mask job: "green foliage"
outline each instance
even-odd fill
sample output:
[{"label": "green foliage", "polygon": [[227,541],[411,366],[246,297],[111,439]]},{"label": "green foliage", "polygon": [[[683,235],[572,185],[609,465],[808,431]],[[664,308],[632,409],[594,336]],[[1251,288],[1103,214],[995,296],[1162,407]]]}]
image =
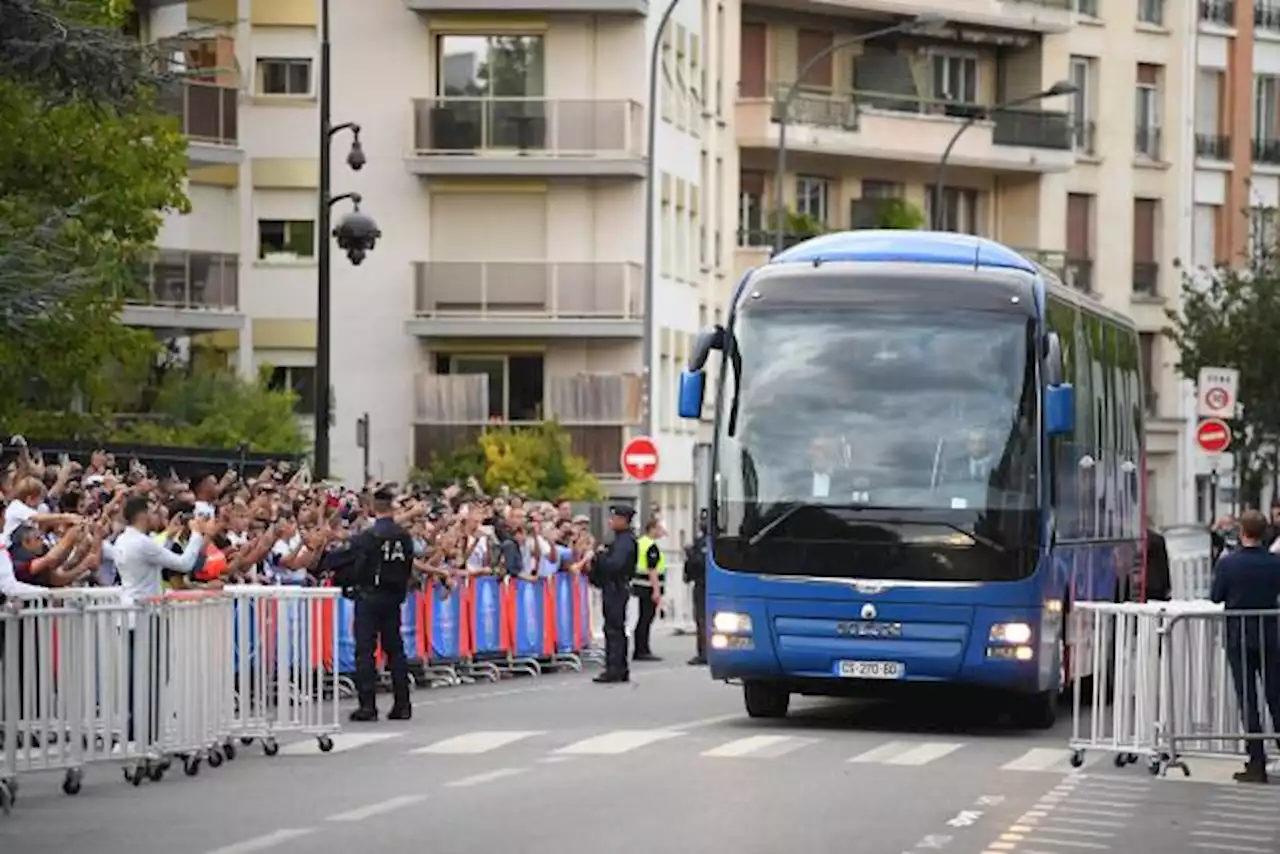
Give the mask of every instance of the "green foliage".
[{"label": "green foliage", "polygon": [[1247,495],[1256,495],[1267,472],[1275,472],[1274,454],[1259,454],[1263,447],[1273,447],[1280,438],[1280,334],[1280,264],[1273,248],[1255,253],[1245,268],[1235,269],[1225,266],[1183,275],[1180,309],[1166,311],[1170,323],[1163,334],[1178,347],[1179,360],[1176,366],[1182,376],[1194,381],[1202,367],[1226,367],[1240,370],[1239,396],[1245,418],[1232,422],[1237,469],[1242,475],[1242,491]]},{"label": "green foliage", "polygon": [[790,210],[784,210],[779,217],[778,211],[769,215],[770,229],[773,232],[781,231],[785,236],[785,242],[788,246],[822,234],[827,230],[823,223],[815,217],[808,214]]},{"label": "green foliage", "polygon": [[504,427],[487,429],[476,443],[461,448],[451,455],[434,459],[425,473],[425,479],[437,485],[474,476],[491,495],[505,486],[517,493],[536,499],[598,500],[604,497],[598,481],[590,471],[586,460],[571,452],[569,432],[554,422],[546,422],[534,427]]},{"label": "green foliage", "polygon": [[916,206],[907,200],[898,198],[877,200],[876,227],[882,229],[914,230],[924,228],[926,224],[926,219],[922,211]]}]

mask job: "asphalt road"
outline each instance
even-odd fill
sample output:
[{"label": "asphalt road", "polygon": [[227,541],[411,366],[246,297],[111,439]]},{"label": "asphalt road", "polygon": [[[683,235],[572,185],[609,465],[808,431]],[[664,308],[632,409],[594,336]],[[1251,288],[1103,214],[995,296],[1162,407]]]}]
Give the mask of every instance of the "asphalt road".
[{"label": "asphalt road", "polygon": [[0,822],[0,851],[18,854],[240,854],[345,854],[442,850],[455,854],[616,854],[722,850],[740,854],[927,854],[1102,854],[1277,854],[1280,850],[1280,790],[1226,785],[1232,766],[1197,765],[1193,777],[1151,778],[1142,767],[1115,769],[1106,754],[1087,755],[1084,769],[1070,769],[1066,722],[1050,733],[1014,732],[996,722],[961,715],[950,701],[868,704],[802,700],[786,721],[750,722],[742,712],[739,689],[710,682],[704,669],[685,667],[688,639],[665,638],[657,645],[667,661],[636,668],[631,685],[596,686],[582,673],[418,692],[414,721],[348,727],[327,756],[306,738],[288,742],[276,758],[246,747],[236,761],[188,779],[179,773],[135,789],[113,767],[89,767],[82,793],[72,799],[59,793],[60,775],[25,778],[17,808]]}]

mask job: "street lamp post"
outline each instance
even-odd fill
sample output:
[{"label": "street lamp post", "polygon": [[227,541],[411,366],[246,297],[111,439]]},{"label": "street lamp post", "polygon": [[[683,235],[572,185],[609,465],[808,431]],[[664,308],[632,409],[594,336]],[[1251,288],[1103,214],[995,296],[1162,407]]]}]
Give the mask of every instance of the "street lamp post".
[{"label": "street lamp post", "polygon": [[[360,141],[360,125],[350,122],[334,125],[331,119],[330,0],[321,0],[319,87],[320,138],[318,215],[317,222],[318,258],[316,361],[313,472],[317,480],[329,477],[330,456],[329,423],[331,404],[331,251],[330,240],[336,238],[353,264],[359,264],[381,235],[372,219],[360,212],[360,195],[349,192],[333,198],[331,194],[332,138],[341,131],[350,130],[354,139],[346,160],[352,170],[359,171],[367,162]],[[335,204],[348,199],[353,202],[354,212],[343,217],[338,227],[330,233],[332,209]]]},{"label": "street lamp post", "polygon": [[[656,286],[655,261],[656,257],[657,171],[656,152],[658,121],[658,79],[660,70],[663,35],[680,0],[669,0],[659,18],[650,49],[648,72],[648,93],[646,111],[645,232],[643,273],[644,305],[642,351],[645,397],[642,422],[644,435],[652,437],[655,424],[653,408],[655,403],[652,349],[654,341],[653,321]],[[650,482],[644,481],[640,486],[641,525],[647,520],[650,500]]]},{"label": "street lamp post", "polygon": [[776,111],[776,119],[779,125],[779,138],[774,180],[774,210],[772,227],[774,231],[774,253],[782,252],[784,246],[783,224],[786,213],[784,196],[787,161],[787,133],[791,105],[798,94],[808,72],[820,62],[840,50],[895,33],[939,27],[945,20],[937,14],[923,13],[915,18],[833,43],[807,61],[798,71],[795,79],[788,87]]},{"label": "street lamp post", "polygon": [[931,202],[930,219],[930,227],[934,230],[941,230],[944,220],[942,212],[945,171],[952,151],[962,135],[980,119],[987,118],[998,112],[1047,98],[1073,94],[1079,90],[1075,84],[1065,81],[1059,81],[1047,89],[1028,96],[1022,97],[987,108],[974,111],[956,130],[948,142],[937,164]]}]

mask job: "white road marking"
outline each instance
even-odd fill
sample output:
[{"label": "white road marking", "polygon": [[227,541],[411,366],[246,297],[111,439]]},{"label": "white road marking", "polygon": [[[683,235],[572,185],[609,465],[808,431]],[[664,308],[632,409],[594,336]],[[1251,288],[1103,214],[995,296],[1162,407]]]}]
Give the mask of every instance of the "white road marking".
[{"label": "white road marking", "polygon": [[1088,819],[1074,818],[1061,815],[1052,817],[1052,821],[1070,824],[1078,824],[1088,826],[1092,826],[1116,828],[1122,828],[1126,827],[1126,823],[1117,821],[1112,821],[1093,819]]},{"label": "white road marking", "polygon": [[888,760],[884,764],[911,766],[921,766],[946,756],[964,747],[964,743],[932,742],[919,745]]},{"label": "white road marking", "polygon": [[1133,812],[1124,812],[1116,810],[1090,809],[1082,809],[1071,806],[1063,806],[1058,808],[1058,812],[1081,815],[1094,816],[1103,816],[1111,818],[1133,818]]},{"label": "white road marking", "polygon": [[250,854],[254,852],[264,851],[287,842],[313,833],[315,829],[302,828],[298,829],[283,829],[209,852],[208,854]]},{"label": "white road marking", "polygon": [[1248,813],[1258,812],[1266,815],[1273,816],[1277,813],[1277,805],[1273,804],[1268,806],[1257,802],[1246,802],[1238,801],[1227,803],[1213,803],[1215,807]]},{"label": "white road marking", "polygon": [[685,733],[662,729],[657,730],[619,730],[579,741],[556,750],[555,754],[566,755],[619,755],[654,743],[683,735]]},{"label": "white road marking", "polygon": [[1001,766],[1001,770],[1011,771],[1043,772],[1056,770],[1063,767],[1063,763],[1068,763],[1071,755],[1071,750],[1052,748],[1032,748],[1021,756]]},{"label": "white road marking", "polygon": [[1043,837],[1038,834],[1031,840],[1032,844],[1050,845],[1095,850],[1107,850],[1111,847],[1105,844],[1075,840],[1071,840]]},{"label": "white road marking", "polygon": [[[1041,825],[1038,829],[1039,833],[1058,834],[1064,834],[1070,836],[1081,836],[1103,838],[1110,838],[1115,836],[1115,833],[1106,831],[1086,830],[1062,827],[1053,827],[1045,825]],[[1054,821],[1060,821],[1060,819],[1054,819]]]},{"label": "white road marking", "polygon": [[410,751],[414,754],[469,755],[483,754],[528,738],[545,734],[545,731],[476,731],[439,741],[427,746]]},{"label": "white road marking", "polygon": [[[376,733],[340,733],[332,735],[333,747],[330,753],[342,753],[361,748],[380,742],[405,736],[404,732],[380,732]],[[280,756],[313,756],[328,755],[321,752],[317,740],[309,739],[284,746],[280,750]]]},{"label": "white road marking", "polygon": [[416,804],[426,799],[426,795],[406,795],[392,798],[367,806],[332,815],[325,819],[330,822],[356,822]]},{"label": "white road marking", "polygon": [[1238,854],[1274,854],[1274,848],[1262,848],[1249,846],[1212,843],[1192,842],[1191,847],[1209,850],[1231,852],[1238,852]]},{"label": "white road marking", "polygon": [[458,788],[463,787],[469,787],[482,784],[517,775],[528,770],[527,768],[502,768],[459,779],[445,784],[448,787]]},{"label": "white road marking", "polygon": [[1270,842],[1274,837],[1270,835],[1264,836],[1250,835],[1217,831],[1200,831],[1191,831],[1191,836],[1219,838],[1230,840],[1249,842]]},{"label": "white road marking", "polygon": [[702,757],[733,758],[751,756],[765,756],[769,758],[775,758],[816,742],[816,740],[780,735],[757,735],[731,741],[701,753]]}]

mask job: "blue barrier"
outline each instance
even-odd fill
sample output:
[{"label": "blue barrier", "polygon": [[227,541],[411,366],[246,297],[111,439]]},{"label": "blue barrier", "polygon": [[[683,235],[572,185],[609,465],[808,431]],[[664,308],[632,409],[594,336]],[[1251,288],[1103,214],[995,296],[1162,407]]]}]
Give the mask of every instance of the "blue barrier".
[{"label": "blue barrier", "polygon": [[431,661],[457,661],[461,654],[460,641],[463,594],[450,590],[446,585],[434,585],[432,591],[432,608],[431,631],[429,655]]},{"label": "blue barrier", "polygon": [[576,575],[566,572],[558,572],[554,578],[556,648],[557,652],[564,653],[576,652],[574,629],[574,587]]},{"label": "blue barrier", "polygon": [[418,659],[418,625],[417,614],[419,593],[414,591],[409,593],[401,608],[400,634],[406,659],[413,660]]},{"label": "blue barrier", "polygon": [[501,588],[499,579],[493,576],[479,576],[471,581],[474,618],[473,652],[478,656],[486,655],[492,656],[503,652],[500,620],[501,612]]},{"label": "blue barrier", "polygon": [[354,673],[355,669],[354,601],[343,597],[336,601],[335,628],[337,635],[337,673]]},{"label": "blue barrier", "polygon": [[545,652],[544,621],[544,602],[545,584],[519,579],[516,583],[515,656],[523,658],[542,658]]}]

